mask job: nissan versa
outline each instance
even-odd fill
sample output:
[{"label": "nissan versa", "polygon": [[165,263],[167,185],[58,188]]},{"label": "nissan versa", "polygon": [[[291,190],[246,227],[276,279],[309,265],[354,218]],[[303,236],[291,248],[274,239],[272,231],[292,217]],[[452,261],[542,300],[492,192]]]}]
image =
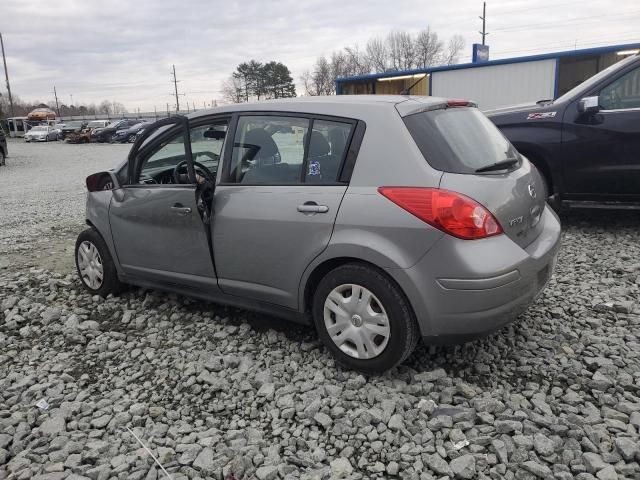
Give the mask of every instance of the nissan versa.
[{"label": "nissan versa", "polygon": [[377,96],[342,96],[283,100],[230,106],[155,122],[136,140],[126,161],[116,169],[88,176],[87,222],[90,227],[79,235],[76,244],[76,266],[86,290],[103,296],[117,291],[123,283],[168,290],[212,301],[267,312],[314,325],[321,339],[341,364],[368,373],[382,372],[408,358],[420,337],[429,342],[460,342],[492,331],[515,319],[542,290],[552,273],[560,240],[560,222],[545,202],[543,182],[537,170],[519,154],[492,123],[470,102],[429,97]]}]

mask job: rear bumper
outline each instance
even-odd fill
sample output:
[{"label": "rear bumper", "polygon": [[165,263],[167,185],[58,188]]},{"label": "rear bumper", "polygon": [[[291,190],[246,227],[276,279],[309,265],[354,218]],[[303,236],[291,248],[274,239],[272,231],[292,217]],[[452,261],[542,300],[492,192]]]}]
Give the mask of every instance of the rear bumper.
[{"label": "rear bumper", "polygon": [[523,250],[505,235],[474,241],[459,240],[445,235],[416,265],[408,269],[393,269],[387,270],[398,282],[411,302],[425,341],[437,343],[460,343],[489,333],[516,319],[543,290],[552,274],[561,238],[560,222],[554,212],[547,206],[543,215],[544,227],[537,239]]}]

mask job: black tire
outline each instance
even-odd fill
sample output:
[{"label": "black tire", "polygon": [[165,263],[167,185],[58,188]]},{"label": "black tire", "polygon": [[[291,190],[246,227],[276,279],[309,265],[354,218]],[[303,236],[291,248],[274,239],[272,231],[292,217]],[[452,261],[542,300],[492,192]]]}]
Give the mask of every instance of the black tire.
[{"label": "black tire", "polygon": [[[98,295],[105,297],[110,294],[116,295],[121,291],[123,286],[118,278],[116,268],[107,246],[99,233],[94,228],[88,228],[79,234],[75,247],[75,262],[78,275],[84,288],[93,295]],[[84,242],[88,242],[94,246],[98,251],[101,262],[103,273],[102,283],[96,288],[89,285],[83,276],[80,269],[78,252],[80,247]]]},{"label": "black tire", "polygon": [[2,151],[0,151],[0,166],[2,166],[6,165],[6,156],[4,152]]},{"label": "black tire", "polygon": [[[341,266],[329,272],[319,283],[314,293],[312,311],[314,322],[320,338],[339,364],[351,369],[367,374],[378,374],[390,369],[401,363],[409,357],[415,348],[420,336],[419,329],[412,309],[404,294],[396,284],[380,271],[365,264],[357,263],[350,263]],[[358,359],[342,351],[331,338],[327,330],[324,319],[324,304],[329,294],[336,288],[345,284],[355,284],[366,288],[375,296],[387,314],[390,331],[388,341],[381,353],[371,359]]]}]

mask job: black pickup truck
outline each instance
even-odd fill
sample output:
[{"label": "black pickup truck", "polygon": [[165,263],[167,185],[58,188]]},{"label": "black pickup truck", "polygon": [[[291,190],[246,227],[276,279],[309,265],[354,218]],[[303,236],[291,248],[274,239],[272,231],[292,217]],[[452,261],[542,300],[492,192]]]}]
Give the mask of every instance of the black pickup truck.
[{"label": "black pickup truck", "polygon": [[555,100],[541,100],[534,104],[506,108],[485,112],[517,149],[539,169],[546,180],[547,192],[559,205],[573,207],[626,208],[640,208],[640,53],[626,58],[593,76]]}]

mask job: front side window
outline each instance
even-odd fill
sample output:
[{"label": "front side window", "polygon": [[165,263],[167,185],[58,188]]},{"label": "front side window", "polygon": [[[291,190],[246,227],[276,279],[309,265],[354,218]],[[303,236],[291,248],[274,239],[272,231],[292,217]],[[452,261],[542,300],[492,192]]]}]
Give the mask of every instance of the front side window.
[{"label": "front side window", "polygon": [[305,141],[311,120],[303,118],[272,116],[255,116],[239,117],[234,140],[231,162],[229,170],[226,174],[226,181],[230,183],[247,184],[266,184],[277,185],[302,183],[302,172],[305,155]]},{"label": "front side window", "polygon": [[599,104],[602,109],[607,110],[629,109],[640,108],[640,68],[636,68],[621,77],[602,89],[599,96]]},{"label": "front side window", "polygon": [[184,135],[181,133],[161,143],[159,147],[149,156],[143,161],[138,183],[147,184],[169,184],[173,183],[173,168],[185,159]]},{"label": "front side window", "polygon": [[[143,161],[138,183],[149,184],[170,184],[175,183],[174,170],[177,165],[185,160],[184,134],[180,132],[159,144],[157,148]],[[228,120],[221,120],[190,128],[190,133],[192,156],[193,161],[198,163],[208,170],[212,175],[216,174],[222,149],[226,135]],[[186,176],[186,166],[177,173]],[[195,171],[197,175],[203,176],[196,165]],[[180,183],[184,183],[184,177]]]}]

